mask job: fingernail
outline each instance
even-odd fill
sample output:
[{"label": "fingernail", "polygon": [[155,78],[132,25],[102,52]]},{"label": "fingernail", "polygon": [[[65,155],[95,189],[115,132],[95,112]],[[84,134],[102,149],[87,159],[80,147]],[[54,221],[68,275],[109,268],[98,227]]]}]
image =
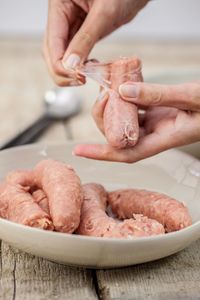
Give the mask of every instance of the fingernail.
[{"label": "fingernail", "polygon": [[73,69],[80,63],[81,59],[77,54],[71,54],[68,58],[63,61],[63,67],[68,70],[69,69]]},{"label": "fingernail", "polygon": [[104,88],[99,94],[97,100],[98,101],[100,101],[104,99],[107,93],[107,92]]},{"label": "fingernail", "polygon": [[137,86],[133,84],[129,85],[131,84],[122,84],[121,86],[120,84],[119,91],[119,92],[122,96],[130,98],[137,98],[139,91],[138,86]]}]

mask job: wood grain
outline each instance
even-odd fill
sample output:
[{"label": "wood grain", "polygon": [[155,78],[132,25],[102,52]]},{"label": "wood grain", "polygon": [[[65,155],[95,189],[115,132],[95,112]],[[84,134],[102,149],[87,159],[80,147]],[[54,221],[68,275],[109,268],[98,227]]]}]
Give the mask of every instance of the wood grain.
[{"label": "wood grain", "polygon": [[17,42],[5,41],[1,40],[0,45],[0,114],[1,121],[0,124],[0,144],[2,144],[35,120],[42,114],[43,108],[43,97],[46,90],[52,87],[53,83],[48,75],[46,68],[41,56],[40,43],[30,42],[32,41]]},{"label": "wood grain", "polygon": [[150,300],[185,300],[200,299],[200,239],[189,247],[177,254],[167,258],[153,262],[122,269],[110,270],[103,270],[97,271],[97,278],[99,286],[99,293],[104,300],[141,300],[145,299]]},{"label": "wood grain", "polygon": [[89,300],[97,299],[93,285],[91,271],[87,270],[71,268],[66,266],[47,261],[47,260],[24,253],[9,246],[5,243],[2,244],[1,253],[1,286],[0,299],[5,300],[44,300],[48,299],[57,300],[69,299],[76,300],[78,299]]}]

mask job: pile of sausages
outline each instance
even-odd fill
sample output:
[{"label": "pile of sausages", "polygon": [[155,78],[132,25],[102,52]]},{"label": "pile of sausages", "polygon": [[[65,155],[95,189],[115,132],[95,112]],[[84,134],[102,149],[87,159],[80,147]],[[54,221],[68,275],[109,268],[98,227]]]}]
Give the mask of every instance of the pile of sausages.
[{"label": "pile of sausages", "polygon": [[23,170],[13,171],[8,174],[5,180],[0,186],[0,217],[18,223],[42,229],[68,233],[72,233],[89,236],[117,238],[128,238],[141,237],[162,234],[166,232],[176,231],[193,224],[188,210],[184,204],[163,194],[141,190],[134,189],[120,190],[109,192],[100,184],[92,183],[82,185],[79,177],[71,166],[59,161],[48,159],[40,162],[31,170]]}]

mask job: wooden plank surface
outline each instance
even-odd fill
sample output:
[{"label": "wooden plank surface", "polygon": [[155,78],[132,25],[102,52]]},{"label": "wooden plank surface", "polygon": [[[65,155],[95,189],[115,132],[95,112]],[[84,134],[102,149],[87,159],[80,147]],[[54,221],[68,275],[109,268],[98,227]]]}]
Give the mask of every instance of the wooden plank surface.
[{"label": "wooden plank surface", "polygon": [[104,300],[141,300],[145,299],[150,300],[195,300],[200,299],[200,239],[186,249],[174,255],[164,259],[149,263],[142,264],[135,266],[122,269],[110,270],[103,270],[97,271],[97,276],[99,288],[99,293]]},{"label": "wooden plank surface", "polygon": [[75,300],[79,299],[88,300],[93,300],[98,299],[95,293],[91,271],[87,270],[71,268],[66,266],[57,264],[35,256],[30,255],[9,246],[3,242],[1,249],[1,286],[0,299],[5,300],[47,300],[45,299],[57,300],[70,299]]},{"label": "wooden plank surface", "polygon": [[43,97],[46,90],[52,87],[53,83],[48,75],[46,68],[41,56],[39,45],[39,43],[29,42],[20,43],[4,42],[1,39],[0,46],[0,98],[0,114],[1,118],[0,127],[0,145],[2,144],[35,120],[42,114],[43,108]]}]

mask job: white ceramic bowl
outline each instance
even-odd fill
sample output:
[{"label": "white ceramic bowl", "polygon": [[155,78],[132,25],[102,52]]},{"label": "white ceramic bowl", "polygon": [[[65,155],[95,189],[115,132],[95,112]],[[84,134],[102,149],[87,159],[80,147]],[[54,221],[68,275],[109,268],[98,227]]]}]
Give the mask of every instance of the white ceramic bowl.
[{"label": "white ceramic bowl", "polygon": [[94,161],[73,157],[71,153],[75,143],[64,143],[66,144],[46,145],[32,145],[14,148],[0,152],[0,179],[2,180],[8,171],[20,168],[32,168],[39,160],[49,157],[70,163],[74,167],[81,178],[83,183],[94,181],[101,183],[109,189],[113,189],[131,187],[144,188],[165,193],[177,199],[185,202],[188,206],[193,219],[193,225],[180,231],[160,236],[141,238],[136,238],[131,240],[121,239],[96,238],[45,231],[32,228],[1,219],[0,220],[0,238],[6,241],[11,245],[29,253],[36,255],[61,263],[71,265],[82,266],[92,268],[111,268],[136,264],[159,259],[177,252],[184,248],[200,237],[200,162],[192,157],[176,150],[171,150],[156,156],[131,165]]}]

